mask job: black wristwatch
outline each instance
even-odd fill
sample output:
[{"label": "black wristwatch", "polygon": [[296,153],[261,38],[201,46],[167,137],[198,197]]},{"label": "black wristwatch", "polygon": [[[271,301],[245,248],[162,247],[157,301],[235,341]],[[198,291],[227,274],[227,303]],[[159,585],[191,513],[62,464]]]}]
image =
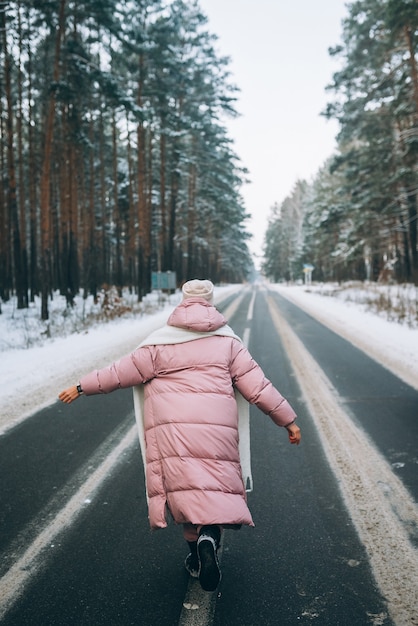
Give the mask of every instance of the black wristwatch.
[{"label": "black wristwatch", "polygon": [[80,384],[78,384],[77,387],[77,391],[80,396],[83,392],[82,388]]}]

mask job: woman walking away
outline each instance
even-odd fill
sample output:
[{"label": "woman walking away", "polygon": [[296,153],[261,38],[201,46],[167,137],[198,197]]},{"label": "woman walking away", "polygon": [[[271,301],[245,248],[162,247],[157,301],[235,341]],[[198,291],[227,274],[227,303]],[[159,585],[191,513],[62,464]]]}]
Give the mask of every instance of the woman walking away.
[{"label": "woman walking away", "polygon": [[69,404],[82,394],[89,395],[112,392],[118,389],[133,387],[140,439],[144,458],[150,527],[154,529],[166,527],[168,512],[176,523],[183,525],[184,536],[191,549],[184,564],[190,575],[198,578],[204,591],[215,591],[221,576],[217,555],[223,529],[254,525],[246,500],[246,485],[250,475],[246,465],[249,460],[249,450],[239,452],[246,437],[240,435],[239,405],[253,403],[278,425],[287,429],[290,443],[300,444],[300,428],[295,424],[296,414],[286,400],[265,376],[262,370],[213,304],[213,284],[208,280],[190,280],[183,285],[183,300],[173,311],[164,327],[148,336],[135,351],[107,367],[81,377],[79,383],[61,392],[58,398]]}]

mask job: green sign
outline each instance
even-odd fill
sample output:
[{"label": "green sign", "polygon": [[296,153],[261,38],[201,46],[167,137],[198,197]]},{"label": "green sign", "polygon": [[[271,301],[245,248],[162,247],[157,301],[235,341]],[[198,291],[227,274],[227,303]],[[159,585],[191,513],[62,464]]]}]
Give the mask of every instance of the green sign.
[{"label": "green sign", "polygon": [[176,290],[176,272],[166,271],[168,272],[152,272],[152,277],[151,285],[153,290]]}]

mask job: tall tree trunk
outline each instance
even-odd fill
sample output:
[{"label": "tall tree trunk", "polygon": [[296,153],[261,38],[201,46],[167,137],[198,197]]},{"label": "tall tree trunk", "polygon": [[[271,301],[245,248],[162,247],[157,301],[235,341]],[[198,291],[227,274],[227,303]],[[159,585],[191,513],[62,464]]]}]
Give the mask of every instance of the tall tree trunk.
[{"label": "tall tree trunk", "polygon": [[8,181],[6,197],[6,205],[8,209],[13,254],[14,274],[14,281],[17,298],[17,306],[19,310],[27,306],[27,293],[25,294],[24,287],[22,261],[22,251],[16,188],[15,151],[14,144],[13,111],[11,77],[11,65],[7,42],[7,21],[6,19],[5,4],[0,11],[0,32],[2,36],[2,48],[4,59],[4,74],[6,101],[7,110],[6,115],[7,166]]},{"label": "tall tree trunk", "polygon": [[[68,289],[68,275],[67,275],[69,251],[70,211],[70,195],[69,188],[71,177],[69,166],[69,145],[67,140],[68,130],[66,107],[62,104],[61,109],[61,113],[57,120],[57,130],[56,134],[57,138],[54,143],[54,152],[59,156],[58,171],[58,179],[52,188],[57,189],[59,209],[59,229],[58,226],[58,220],[54,218],[51,231],[54,235],[53,240],[56,247],[56,251],[54,255],[56,259],[57,273],[56,279],[61,294],[67,297]],[[55,212],[52,207],[50,215],[55,217]],[[65,176],[60,174],[65,172]]]},{"label": "tall tree trunk", "polygon": [[127,277],[129,290],[131,294],[136,288],[135,255],[136,230],[135,200],[134,202],[135,180],[131,139],[131,134],[129,130],[129,119],[127,119],[127,151],[128,173],[128,207],[127,232],[126,248],[127,256]]},{"label": "tall tree trunk", "polygon": [[[65,256],[64,278],[65,294],[68,305],[72,306],[79,287],[79,272],[77,243],[78,239],[78,202],[77,165],[78,161],[76,148],[70,139],[65,147],[66,159],[66,167],[62,171],[67,173],[64,177],[66,183],[64,187],[66,195],[65,200],[67,211],[67,248]],[[72,134],[68,132],[68,137]]]},{"label": "tall tree trunk", "polygon": [[196,224],[197,215],[196,206],[196,190],[197,178],[196,165],[192,162],[189,168],[188,197],[187,228],[187,242],[186,263],[182,280],[186,280],[191,277],[192,268],[194,267],[194,244]]},{"label": "tall tree trunk", "polygon": [[410,66],[411,79],[412,85],[412,93],[414,105],[414,125],[416,125],[418,120],[418,70],[416,58],[415,53],[414,36],[412,28],[410,25],[404,27],[404,32],[407,44],[409,55],[408,61]]},{"label": "tall tree trunk", "polygon": [[99,282],[101,285],[111,282],[110,273],[110,255],[106,230],[107,221],[107,202],[106,179],[105,132],[104,108],[101,105],[100,110],[99,133],[99,153],[100,175],[100,205],[101,213],[100,217],[101,231],[101,258],[100,260],[101,274]]},{"label": "tall tree trunk", "polygon": [[[88,218],[85,222],[84,254],[83,257],[84,263],[85,297],[87,285],[95,300],[97,297],[98,284],[97,265],[99,252],[97,248],[98,244],[96,236],[95,203],[95,175],[94,152],[94,144],[95,126],[92,114],[89,123],[89,136],[90,140],[89,155],[89,183],[88,206]],[[90,109],[94,109],[91,104]]]},{"label": "tall tree trunk", "polygon": [[[11,270],[10,230],[9,215],[6,199],[6,193],[4,176],[0,176],[0,298],[4,300],[8,300],[10,296],[10,291],[12,283]],[[5,172],[7,168],[6,164],[7,160],[6,146],[4,140],[6,135],[2,105],[2,100],[0,97],[0,171]]]},{"label": "tall tree trunk", "polygon": [[28,174],[29,181],[28,183],[29,211],[30,252],[29,273],[29,297],[31,302],[34,302],[35,295],[39,294],[38,250],[37,221],[37,166],[36,162],[34,133],[35,121],[33,118],[33,90],[32,86],[33,70],[32,48],[31,41],[31,29],[29,9],[27,11],[27,23],[28,33],[27,52],[28,60],[27,65],[28,87]]},{"label": "tall tree trunk", "polygon": [[147,270],[151,253],[150,240],[149,240],[151,225],[147,188],[146,154],[147,150],[146,137],[146,133],[142,120],[137,127],[137,151],[138,207],[138,216],[137,214],[139,235],[138,242],[138,260],[139,266],[138,270],[139,288],[138,292],[142,295],[147,281]]},{"label": "tall tree trunk", "polygon": [[[412,278],[415,284],[418,285],[418,251],[417,247],[418,231],[417,210],[418,194],[415,181],[412,179],[408,199],[409,231],[409,238],[411,249],[412,271]],[[413,108],[413,125],[415,133],[418,134],[418,69],[416,59],[413,32],[411,26],[406,26],[404,29],[409,55],[410,70],[412,86]],[[416,173],[416,161],[412,166]],[[411,189],[416,189],[413,194]]]},{"label": "tall tree trunk", "polygon": [[[56,102],[55,92],[53,89],[48,104],[45,122],[44,143],[44,148],[40,184],[40,203],[41,225],[41,274],[42,278],[41,293],[42,298],[41,311],[41,318],[46,321],[49,317],[48,304],[48,299],[51,282],[51,236],[50,232],[51,190],[51,158],[53,145]],[[53,77],[53,81],[56,86],[60,76],[60,56],[65,27],[65,14],[66,0],[60,0],[59,20],[56,35]]]},{"label": "tall tree trunk", "polygon": [[[138,228],[139,232],[138,245],[138,296],[141,297],[147,293],[149,289],[151,279],[150,275],[152,246],[151,240],[152,220],[151,212],[152,208],[152,186],[151,173],[152,169],[151,132],[147,132],[141,119],[137,126],[137,155],[138,215]],[[142,95],[145,78],[145,66],[144,55],[140,53],[139,60],[139,74],[137,92],[137,105],[140,110],[143,106]],[[147,146],[147,138],[150,143]]]},{"label": "tall tree trunk", "polygon": [[21,263],[22,281],[21,290],[22,288],[23,307],[27,308],[29,303],[28,296],[28,260],[27,239],[26,216],[26,188],[24,170],[24,156],[23,123],[24,114],[23,111],[23,83],[22,60],[22,53],[24,45],[22,29],[21,8],[21,1],[18,4],[18,22],[19,44],[18,71],[18,100],[17,131],[18,153],[19,206],[19,223],[21,247]]},{"label": "tall tree trunk", "polygon": [[166,225],[167,221],[166,210],[166,138],[163,123],[161,124],[160,145],[160,201],[159,206],[160,214],[158,256],[158,270],[161,271],[166,269],[165,265],[166,261],[166,247],[167,229]]},{"label": "tall tree trunk", "polygon": [[417,242],[418,244],[417,235],[417,194],[416,190],[413,194],[410,192],[407,199],[408,203],[408,237],[410,250],[411,266],[411,277],[415,285],[418,285],[418,255]]},{"label": "tall tree trunk", "polygon": [[170,208],[168,230],[167,252],[166,265],[166,270],[169,271],[175,270],[174,263],[174,245],[176,230],[177,207],[180,176],[178,169],[179,168],[180,154],[178,148],[174,146],[173,152],[170,187]]},{"label": "tall tree trunk", "polygon": [[122,259],[121,240],[121,226],[122,228],[119,206],[119,193],[118,170],[118,151],[117,128],[115,111],[114,110],[112,121],[112,135],[113,189],[113,217],[112,221],[114,225],[116,242],[115,251],[113,260],[114,264],[114,282],[116,285],[120,296],[122,295],[123,279]]}]

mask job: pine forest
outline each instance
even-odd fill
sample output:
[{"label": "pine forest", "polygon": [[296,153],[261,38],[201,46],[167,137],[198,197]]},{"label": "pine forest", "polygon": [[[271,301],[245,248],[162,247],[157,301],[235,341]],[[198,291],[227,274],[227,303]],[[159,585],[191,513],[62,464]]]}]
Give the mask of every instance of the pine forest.
[{"label": "pine forest", "polygon": [[418,186],[418,2],[414,0],[361,0],[347,4],[347,16],[342,23],[342,42],[328,51],[339,63],[328,89],[329,103],[322,115],[339,121],[338,149],[320,169],[313,181],[295,180],[291,194],[282,202],[273,206],[265,238],[265,254],[264,271],[271,279],[287,281],[301,279],[304,266],[313,268],[313,279],[317,281],[336,281],[359,280],[418,283],[417,212]]},{"label": "pine forest", "polygon": [[[216,52],[216,36],[210,32],[197,0],[0,0],[0,303],[16,296],[18,308],[25,309],[38,295],[42,301],[41,319],[48,320],[48,302],[57,289],[71,305],[76,294],[95,295],[107,285],[128,290],[140,299],[150,291],[152,272],[175,272],[177,284],[192,277],[209,277],[215,282],[242,282],[254,267],[248,245],[247,216],[241,192],[249,174],[242,165],[226,129],[226,119],[236,116],[238,91],[229,72],[229,60]],[[328,86],[328,105],[321,115],[338,121],[337,149],[311,180],[289,181],[290,196],[272,207],[265,237],[263,273],[273,281],[301,279],[304,266],[313,267],[315,281],[388,280],[418,283],[418,66],[417,51],[418,3],[414,0],[361,0],[346,4],[347,15],[341,26],[341,41],[328,51],[339,65]],[[291,63],[291,56],[278,62]]]},{"label": "pine forest", "polygon": [[226,116],[235,116],[236,87],[229,80],[228,59],[218,57],[214,49],[215,36],[206,31],[206,20],[195,1],[127,0],[23,0],[0,3],[1,58],[0,77],[1,162],[0,203],[0,298],[6,300],[15,294],[19,308],[25,308],[37,294],[42,300],[42,319],[48,319],[48,299],[56,289],[71,303],[76,293],[94,294],[105,285],[128,288],[140,298],[150,290],[151,272],[176,272],[177,282],[196,276],[210,276],[214,282],[244,280],[252,263],[247,246],[246,217],[240,190],[246,176],[225,129]]}]

